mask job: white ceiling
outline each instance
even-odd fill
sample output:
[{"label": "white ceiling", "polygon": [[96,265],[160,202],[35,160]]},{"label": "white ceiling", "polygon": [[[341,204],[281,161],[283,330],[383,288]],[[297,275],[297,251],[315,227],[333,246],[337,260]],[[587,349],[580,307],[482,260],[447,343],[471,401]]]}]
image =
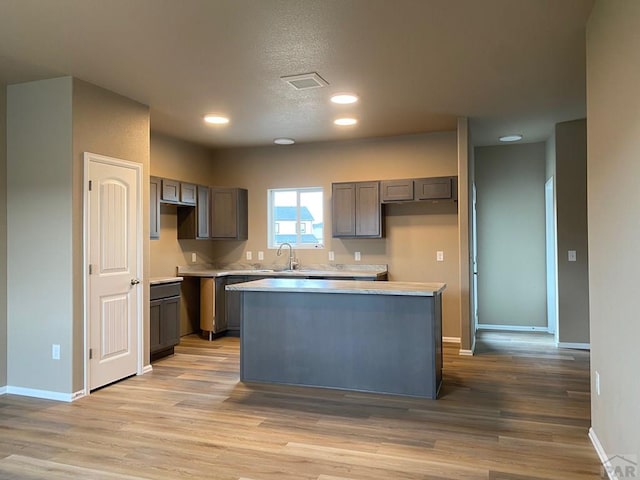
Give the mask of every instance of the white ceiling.
[{"label": "white ceiling", "polygon": [[[0,0],[0,83],[10,84],[68,74],[150,105],[152,130],[215,147],[270,144],[274,138],[284,136],[307,142],[373,137],[455,129],[456,116],[469,116],[475,145],[496,144],[498,135],[521,132],[529,142],[546,140],[555,123],[585,117],[585,25],[594,0]],[[279,77],[316,71],[331,85],[320,89],[296,91]],[[329,101],[330,93],[353,90],[362,98],[355,106],[333,106]],[[204,113],[221,112],[230,115],[231,123],[223,128],[203,124]],[[342,113],[354,114],[361,121],[356,127],[335,127],[331,121]]]}]

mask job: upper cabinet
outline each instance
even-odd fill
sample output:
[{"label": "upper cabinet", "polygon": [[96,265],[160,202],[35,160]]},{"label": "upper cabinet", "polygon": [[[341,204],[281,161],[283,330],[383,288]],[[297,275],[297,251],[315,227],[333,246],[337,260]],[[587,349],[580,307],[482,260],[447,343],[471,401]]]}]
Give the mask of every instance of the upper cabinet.
[{"label": "upper cabinet", "polygon": [[457,200],[457,177],[434,177],[432,178],[417,179],[415,182],[415,200]]},{"label": "upper cabinet", "polygon": [[162,187],[161,194],[161,201],[173,203],[178,203],[179,199],[180,191],[180,182],[178,181],[167,179],[162,179],[161,182]]},{"label": "upper cabinet", "polygon": [[223,239],[244,240],[248,239],[248,194],[247,189],[210,187],[198,185],[196,189],[196,207],[178,207],[178,239]]},{"label": "upper cabinet", "polygon": [[180,182],[180,203],[182,204],[195,206],[197,202],[196,201],[196,193],[197,185],[191,184]]},{"label": "upper cabinet", "polygon": [[169,179],[161,178],[161,192],[160,201],[162,202],[183,205],[189,205],[196,206],[196,185]]},{"label": "upper cabinet", "polygon": [[381,181],[381,194],[382,202],[412,201],[414,198],[414,179],[405,179],[403,180],[389,180]]},{"label": "upper cabinet", "polygon": [[150,177],[150,239],[160,239],[160,205],[161,179],[157,177]]},{"label": "upper cabinet", "polygon": [[382,213],[380,199],[380,182],[370,182],[332,183],[332,229],[333,237],[340,238],[382,238]]},{"label": "upper cabinet", "polygon": [[211,222],[210,226],[211,230],[211,238],[218,239],[229,239],[246,240],[248,237],[248,193],[246,189],[236,188],[224,188],[212,187],[210,191],[211,197]]},{"label": "upper cabinet", "polygon": [[248,239],[248,194],[247,189],[214,187],[193,184],[156,177],[150,177],[150,238],[155,239],[159,238],[160,230],[160,203],[169,203],[177,205],[177,239],[223,239],[244,240]]},{"label": "upper cabinet", "polygon": [[391,203],[413,201],[457,201],[457,176],[448,176],[444,177],[436,177],[400,180],[386,180],[381,182],[382,203]]},{"label": "upper cabinet", "polygon": [[188,206],[182,206],[178,207],[177,234],[178,239],[210,239],[210,187],[206,186],[198,185],[195,188],[195,208]]}]

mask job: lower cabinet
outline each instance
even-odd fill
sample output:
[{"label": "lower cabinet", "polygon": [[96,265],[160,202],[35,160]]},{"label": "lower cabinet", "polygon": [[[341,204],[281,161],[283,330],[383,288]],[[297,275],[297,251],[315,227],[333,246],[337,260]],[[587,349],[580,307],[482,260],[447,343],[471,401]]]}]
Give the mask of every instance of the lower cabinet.
[{"label": "lower cabinet", "polygon": [[179,343],[180,337],[180,282],[175,283],[154,285],[150,286],[150,351],[151,361],[155,360],[174,353],[174,347]]},{"label": "lower cabinet", "polygon": [[[220,306],[224,310],[219,313],[226,318],[227,328],[227,334],[231,336],[240,336],[240,317],[241,301],[240,292],[230,291],[225,291],[224,302],[217,302],[217,307]],[[245,276],[230,276],[226,278],[225,286],[245,282],[256,279]]]}]

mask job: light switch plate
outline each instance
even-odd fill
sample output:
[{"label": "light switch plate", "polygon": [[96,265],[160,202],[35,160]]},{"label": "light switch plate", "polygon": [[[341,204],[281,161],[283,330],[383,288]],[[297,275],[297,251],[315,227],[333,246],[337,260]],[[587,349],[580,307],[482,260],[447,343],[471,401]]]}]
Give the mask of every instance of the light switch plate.
[{"label": "light switch plate", "polygon": [[442,251],[437,251],[436,254],[436,260],[439,262],[443,262],[444,260],[444,252]]},{"label": "light switch plate", "polygon": [[328,253],[328,257],[329,261],[333,261],[335,260],[335,256],[334,251],[329,251]]},{"label": "light switch plate", "polygon": [[196,263],[197,259],[197,256],[195,252],[194,251],[191,255],[191,259],[192,263]]},{"label": "light switch plate", "polygon": [[569,250],[568,253],[568,261],[571,262],[576,262],[577,260],[577,254],[575,250]]},{"label": "light switch plate", "polygon": [[61,359],[60,358],[60,345],[58,344],[53,344],[52,347],[52,359],[57,360]]},{"label": "light switch plate", "polygon": [[262,251],[258,251],[258,260],[264,260],[264,252]]},{"label": "light switch plate", "polygon": [[360,261],[361,259],[361,252],[355,252],[354,257],[355,261]]},{"label": "light switch plate", "polygon": [[246,254],[246,260],[252,260],[252,253],[251,251],[247,251]]}]

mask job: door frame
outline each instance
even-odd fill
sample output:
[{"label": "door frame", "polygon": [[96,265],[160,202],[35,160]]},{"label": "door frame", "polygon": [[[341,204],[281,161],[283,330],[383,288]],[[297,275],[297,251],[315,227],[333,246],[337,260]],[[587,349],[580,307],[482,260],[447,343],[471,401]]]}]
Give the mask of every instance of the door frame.
[{"label": "door frame", "polygon": [[[88,290],[89,282],[89,231],[90,227],[89,216],[89,166],[93,162],[128,168],[135,170],[137,195],[135,200],[136,204],[137,223],[136,228],[136,244],[137,248],[136,265],[136,278],[143,278],[143,234],[142,201],[143,197],[142,172],[142,164],[89,152],[83,152],[83,159],[83,300],[84,356],[83,360],[84,378],[83,395],[90,395],[89,347],[90,343],[90,320],[89,316],[90,310]],[[144,342],[143,335],[144,313],[143,309],[145,292],[143,288],[139,291],[136,308],[137,316],[137,375],[144,374]]]},{"label": "door frame", "polygon": [[545,241],[546,261],[547,271],[546,275],[547,279],[547,331],[554,334],[555,343],[558,344],[559,340],[559,314],[558,293],[558,262],[557,239],[557,217],[555,197],[555,185],[554,176],[551,176],[545,183]]}]

